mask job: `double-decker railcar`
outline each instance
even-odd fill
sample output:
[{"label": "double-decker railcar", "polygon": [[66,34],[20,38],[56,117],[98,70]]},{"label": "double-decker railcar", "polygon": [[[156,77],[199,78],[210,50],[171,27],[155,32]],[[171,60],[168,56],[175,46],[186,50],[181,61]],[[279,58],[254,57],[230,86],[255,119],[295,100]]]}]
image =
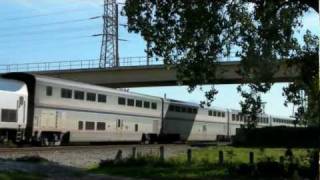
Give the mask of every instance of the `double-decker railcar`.
[{"label": "double-decker railcar", "polygon": [[[54,78],[23,73],[10,73],[4,75],[0,82],[0,96],[1,102],[0,107],[3,112],[1,116],[0,129],[2,139],[15,138],[24,139],[28,142],[40,143],[43,145],[77,142],[146,142],[164,141],[168,142],[179,141],[212,141],[234,135],[236,130],[247,121],[246,117],[241,116],[239,111],[221,108],[202,108],[197,104],[128,92],[114,89]],[[258,126],[271,126],[274,121],[271,116],[263,115],[259,115],[258,122]],[[286,119],[285,124],[292,123]],[[19,137],[22,131],[23,136]]]}]

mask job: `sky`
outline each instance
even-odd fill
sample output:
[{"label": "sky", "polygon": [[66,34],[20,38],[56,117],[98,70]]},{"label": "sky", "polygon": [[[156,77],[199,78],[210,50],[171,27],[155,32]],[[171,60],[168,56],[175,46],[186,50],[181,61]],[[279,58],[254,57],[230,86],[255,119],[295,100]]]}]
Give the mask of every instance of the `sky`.
[{"label": "sky", "polygon": [[[92,17],[101,16],[103,12],[103,0],[0,0],[0,64],[9,64],[71,60],[90,59],[98,59],[100,53],[101,37],[92,37],[92,35],[101,33],[102,29],[102,18],[89,20]],[[135,92],[163,97],[165,93],[167,98],[170,98],[198,103],[204,99],[202,91],[198,88],[194,92],[190,94],[185,86],[176,87],[131,88],[130,91]],[[269,114],[287,117],[292,115],[293,110],[292,106],[286,107],[283,104],[285,98],[282,95],[282,88],[288,84],[284,83],[277,83],[272,87],[271,91],[263,96],[263,99],[266,103],[265,108],[265,112]],[[120,41],[120,57],[145,56],[145,43],[139,34],[128,34],[126,27],[120,27],[119,31],[121,39],[125,39],[128,41]],[[219,93],[211,106],[235,109],[240,109],[239,101],[242,99],[236,90],[237,85],[215,85]],[[309,11],[303,16],[302,21],[304,27],[296,35],[298,39],[302,40],[302,34],[308,29],[315,34],[320,34],[320,24],[318,14],[313,11]],[[125,17],[120,17],[120,23],[126,23]],[[208,86],[203,86],[204,90],[208,89]]]}]

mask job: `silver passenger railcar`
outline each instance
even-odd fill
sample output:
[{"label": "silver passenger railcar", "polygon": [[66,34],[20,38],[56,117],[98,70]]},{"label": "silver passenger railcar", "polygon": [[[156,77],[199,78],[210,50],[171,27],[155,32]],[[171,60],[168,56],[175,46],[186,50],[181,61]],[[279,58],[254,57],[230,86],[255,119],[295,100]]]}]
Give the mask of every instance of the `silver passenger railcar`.
[{"label": "silver passenger railcar", "polygon": [[[77,142],[147,142],[164,141],[168,142],[179,141],[213,141],[222,138],[229,137],[235,134],[236,129],[240,127],[246,123],[247,118],[240,115],[240,111],[220,108],[202,108],[197,104],[150,96],[81,83],[77,82],[22,73],[11,73],[3,75],[4,79],[0,79],[0,89],[4,89],[1,83],[15,83],[22,91],[9,91],[10,96],[14,97],[7,101],[11,103],[4,103],[0,104],[1,110],[11,109],[15,111],[19,120],[12,119],[11,124],[5,123],[5,116],[1,118],[0,129],[10,127],[17,130],[20,129],[25,130],[25,134],[26,140],[46,145],[53,144],[58,145],[62,143]],[[279,118],[275,119],[266,115],[260,115],[258,125],[260,127],[264,126],[279,125],[292,125],[291,121]],[[5,98],[5,92],[0,90],[0,98]],[[277,119],[284,123],[277,123]]]}]

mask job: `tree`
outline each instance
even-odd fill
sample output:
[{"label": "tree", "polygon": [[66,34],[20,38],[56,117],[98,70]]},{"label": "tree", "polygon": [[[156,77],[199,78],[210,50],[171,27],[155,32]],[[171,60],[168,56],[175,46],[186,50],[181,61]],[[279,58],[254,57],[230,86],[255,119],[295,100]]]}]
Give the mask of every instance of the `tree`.
[{"label": "tree", "polygon": [[[301,76],[292,83],[290,83],[288,87],[284,88],[284,94],[287,98],[285,105],[292,103],[297,106],[297,112],[295,113],[295,117],[297,121],[301,121],[302,124],[308,123],[308,125],[315,126],[320,126],[320,103],[319,69],[319,61],[317,61],[318,57],[319,49],[319,39],[317,36],[313,36],[310,31],[306,31],[308,32],[304,35],[304,44],[301,49],[298,50],[296,57],[293,62],[289,63],[299,64],[301,67]],[[303,122],[304,119],[308,119],[308,122]]]},{"label": "tree", "polygon": [[[311,7],[318,11],[317,2],[312,1],[292,0],[293,1],[281,0],[276,1],[268,0],[231,0],[207,1],[165,0],[150,0],[146,1],[138,0],[127,0],[124,9],[124,13],[128,18],[128,28],[129,32],[140,33],[144,39],[148,42],[149,47],[147,51],[148,55],[158,57],[163,59],[168,68],[175,67],[177,70],[178,78],[180,82],[189,86],[189,90],[193,91],[197,85],[201,85],[210,83],[215,84],[216,66],[220,59],[233,55],[241,58],[241,68],[239,72],[245,79],[249,79],[251,83],[247,87],[248,91],[243,91],[243,85],[237,88],[245,100],[242,103],[243,113],[249,114],[255,122],[255,117],[261,110],[261,99],[260,94],[268,92],[272,85],[272,78],[277,69],[277,63],[279,59],[288,59],[293,57],[299,46],[297,39],[293,35],[295,29],[301,26],[301,17],[306,10]],[[205,93],[207,101],[201,103],[210,105],[218,91],[212,86],[211,90]],[[236,49],[236,53],[231,51]]]}]

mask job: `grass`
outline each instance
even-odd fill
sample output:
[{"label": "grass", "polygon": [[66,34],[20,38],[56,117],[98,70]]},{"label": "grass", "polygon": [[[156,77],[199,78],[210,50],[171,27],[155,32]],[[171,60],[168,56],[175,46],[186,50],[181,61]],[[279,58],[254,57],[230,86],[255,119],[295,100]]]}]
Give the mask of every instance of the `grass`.
[{"label": "grass", "polygon": [[40,180],[45,179],[45,176],[38,174],[31,174],[20,172],[1,172],[0,170],[0,179],[3,180]]},{"label": "grass", "polygon": [[[280,157],[284,155],[286,150],[279,148],[267,148],[265,149],[253,148],[216,147],[203,149],[193,150],[192,155],[192,164],[187,163],[186,153],[177,157],[171,158],[163,162],[156,157],[152,156],[142,156],[135,159],[128,159],[120,161],[115,161],[111,160],[102,162],[99,167],[92,168],[89,171],[93,173],[105,174],[138,178],[163,179],[238,179],[255,179],[258,177],[253,177],[249,175],[241,176],[235,172],[239,169],[239,165],[245,168],[253,168],[253,166],[248,165],[249,159],[249,152],[254,152],[255,158],[255,162],[260,162],[279,161]],[[293,149],[294,161],[304,167],[309,165],[308,152],[306,149]],[[224,151],[224,156],[225,164],[223,165],[218,164],[218,157],[219,151]]]},{"label": "grass", "polygon": [[[218,162],[218,158],[219,151],[223,151],[224,155],[224,161],[228,162],[229,163],[249,163],[249,152],[253,152],[254,154],[254,160],[257,161],[261,161],[265,160],[270,159],[270,160],[279,161],[280,157],[285,155],[285,153],[286,149],[282,148],[242,148],[226,146],[222,146],[224,147],[217,147],[202,149],[194,150],[192,154],[194,162],[195,161],[196,162],[205,160],[211,162]],[[292,151],[296,161],[300,161],[298,162],[304,164],[308,163],[309,150],[305,149],[293,149]],[[182,155],[177,158],[183,160],[187,160],[185,155]]]}]

